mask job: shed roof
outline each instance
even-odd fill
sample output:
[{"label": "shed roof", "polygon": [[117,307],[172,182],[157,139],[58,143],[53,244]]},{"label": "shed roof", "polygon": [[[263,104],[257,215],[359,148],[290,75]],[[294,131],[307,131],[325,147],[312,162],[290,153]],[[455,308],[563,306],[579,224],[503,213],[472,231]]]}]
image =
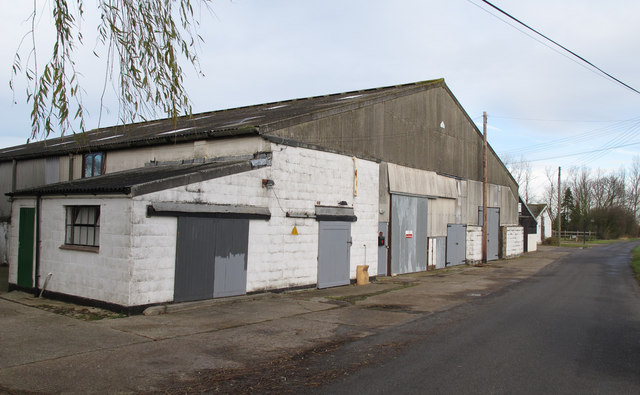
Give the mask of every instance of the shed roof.
[{"label": "shed roof", "polygon": [[547,209],[547,204],[529,204],[528,206],[533,216],[537,218],[542,212],[546,207]]},{"label": "shed roof", "polygon": [[179,142],[207,138],[220,138],[245,135],[259,134],[261,128],[268,130],[277,129],[285,120],[287,125],[307,120],[309,116],[317,116],[326,112],[333,113],[390,98],[399,97],[435,87],[444,85],[444,80],[439,79],[407,84],[276,102],[202,113],[171,119],[166,119],[108,127],[93,130],[83,134],[76,134],[0,149],[0,161],[77,153],[82,153]]},{"label": "shed roof", "polygon": [[156,166],[151,166],[107,174],[99,176],[52,184],[20,190],[12,193],[6,193],[10,196],[29,196],[52,195],[121,194],[135,196],[193,183],[248,171],[263,165],[251,160],[243,160],[241,161],[217,162],[194,164],[187,164]]}]

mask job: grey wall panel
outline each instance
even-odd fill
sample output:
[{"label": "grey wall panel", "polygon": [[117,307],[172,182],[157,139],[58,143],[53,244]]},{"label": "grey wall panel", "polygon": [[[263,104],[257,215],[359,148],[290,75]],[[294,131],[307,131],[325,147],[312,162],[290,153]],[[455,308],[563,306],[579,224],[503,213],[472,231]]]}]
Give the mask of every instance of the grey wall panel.
[{"label": "grey wall panel", "polygon": [[429,237],[447,237],[447,224],[455,222],[457,201],[456,199],[447,199],[440,198],[436,199],[429,199]]},{"label": "grey wall panel", "polygon": [[497,260],[499,257],[500,220],[500,208],[488,208],[487,217],[487,261]]},{"label": "grey wall panel", "polygon": [[[487,261],[497,260],[499,256],[500,221],[500,208],[492,207],[488,207],[487,210]],[[483,221],[483,207],[478,207],[478,222],[482,227]]]},{"label": "grey wall panel", "polygon": [[233,219],[216,219],[215,254],[214,297],[220,297],[238,295],[246,294],[247,262],[248,242],[249,220]]},{"label": "grey wall panel", "polygon": [[11,204],[8,197],[4,194],[11,192],[12,184],[13,166],[12,162],[0,162],[0,220],[4,222],[4,221],[8,221],[11,216]]},{"label": "grey wall panel", "polygon": [[240,295],[246,293],[246,282],[249,220],[243,219],[224,219],[200,217],[180,216],[178,220],[178,226],[174,294],[174,301],[179,302],[206,299],[225,296]]},{"label": "grey wall panel", "polygon": [[408,273],[426,270],[427,256],[428,214],[428,199],[419,197],[394,194],[392,196],[391,245],[391,274],[397,274]]},{"label": "grey wall panel", "polygon": [[380,222],[378,231],[381,233],[384,238],[384,245],[378,247],[378,266],[377,275],[382,276],[387,275],[388,251],[388,245],[389,241],[388,234],[388,222]]},{"label": "grey wall panel", "polygon": [[446,265],[446,242],[447,238],[445,237],[436,237],[435,240],[436,240],[437,250],[438,252],[436,258],[437,258],[436,263],[436,268],[444,268]]},{"label": "grey wall panel", "polygon": [[350,280],[349,275],[350,264],[349,260],[350,256],[351,222],[329,221],[321,221],[319,225],[318,258],[318,279],[317,284],[318,288],[324,288],[349,284]]},{"label": "grey wall panel", "polygon": [[[45,183],[48,184],[60,182],[60,157],[48,157],[45,161]],[[67,159],[66,156],[62,158]]]},{"label": "grey wall panel", "polygon": [[390,197],[389,190],[389,182],[388,167],[387,163],[383,162],[379,164],[379,222],[389,222],[390,215],[389,210]]},{"label": "grey wall panel", "polygon": [[[331,113],[322,116],[314,114],[317,118],[308,122],[287,127],[275,124],[264,130],[270,134],[302,141],[339,151],[372,157],[387,162],[478,181],[482,181],[482,135],[449,90],[444,84],[434,84],[428,88],[390,100],[372,103],[350,110]],[[494,151],[490,149],[488,163],[489,182],[496,185],[505,185],[511,188],[513,196],[517,196],[518,186]]]},{"label": "grey wall panel", "polygon": [[447,232],[446,251],[446,265],[449,266],[464,264],[466,260],[466,225],[460,224],[449,224]]},{"label": "grey wall panel", "polygon": [[178,217],[178,223],[176,261],[174,291],[174,301],[179,302],[213,298],[215,251],[215,231],[216,225],[214,219],[193,217]]},{"label": "grey wall panel", "polygon": [[40,159],[17,161],[16,174],[16,189],[18,190],[33,187],[40,186],[45,184],[45,178],[46,158]]},{"label": "grey wall panel", "polygon": [[425,198],[413,198],[417,200],[417,234],[413,236],[416,240],[416,271],[423,271],[427,269],[427,260],[428,226],[429,225],[428,216],[429,199]]}]

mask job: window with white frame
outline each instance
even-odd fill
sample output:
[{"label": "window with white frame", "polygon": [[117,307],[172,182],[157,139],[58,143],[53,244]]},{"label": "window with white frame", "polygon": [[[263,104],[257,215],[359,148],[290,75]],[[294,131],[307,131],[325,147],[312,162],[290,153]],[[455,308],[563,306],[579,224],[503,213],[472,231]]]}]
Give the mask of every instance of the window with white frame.
[{"label": "window with white frame", "polygon": [[72,245],[94,247],[98,247],[100,239],[100,206],[66,206],[65,245]]}]

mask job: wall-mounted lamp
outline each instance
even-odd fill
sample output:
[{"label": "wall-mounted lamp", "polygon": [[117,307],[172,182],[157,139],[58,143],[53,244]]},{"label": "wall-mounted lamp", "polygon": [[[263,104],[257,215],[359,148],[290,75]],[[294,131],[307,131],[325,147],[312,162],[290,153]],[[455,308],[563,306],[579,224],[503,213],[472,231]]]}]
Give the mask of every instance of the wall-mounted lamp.
[{"label": "wall-mounted lamp", "polygon": [[262,187],[265,188],[273,187],[275,184],[275,182],[273,180],[269,179],[262,179]]}]

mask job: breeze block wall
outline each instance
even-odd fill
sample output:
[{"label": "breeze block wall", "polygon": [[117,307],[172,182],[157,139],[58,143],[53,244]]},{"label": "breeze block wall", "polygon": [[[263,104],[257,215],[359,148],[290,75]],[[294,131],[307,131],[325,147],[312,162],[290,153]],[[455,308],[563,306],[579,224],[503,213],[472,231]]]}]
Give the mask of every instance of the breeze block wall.
[{"label": "breeze block wall", "polygon": [[[173,296],[177,222],[175,218],[145,217],[146,205],[155,202],[199,203],[205,204],[240,205],[270,208],[270,220],[251,220],[249,227],[249,242],[247,262],[247,292],[311,285],[317,284],[318,240],[319,223],[314,217],[316,205],[335,206],[344,201],[347,207],[353,207],[357,220],[351,224],[352,245],[350,255],[350,277],[355,278],[357,265],[368,264],[370,276],[377,275],[378,181],[379,171],[377,163],[338,154],[309,149],[275,144],[271,145],[272,155],[271,166],[136,197],[132,217],[132,254],[135,258],[132,274],[132,299],[133,305],[171,301]],[[275,185],[268,188],[262,188],[262,179],[272,179]],[[151,252],[148,245],[163,245],[159,253]],[[312,218],[294,218],[286,214],[307,215]],[[357,185],[354,179],[357,167]]]},{"label": "breeze block wall", "polygon": [[467,263],[472,265],[478,263],[482,261],[482,226],[477,226],[467,225],[466,244],[466,259]]},{"label": "breeze block wall", "polygon": [[[346,202],[346,207],[353,207],[357,220],[351,224],[352,245],[350,251],[350,278],[355,278],[357,265],[368,264],[371,277],[377,274],[378,184],[379,171],[377,163],[329,152],[272,144],[272,166],[264,169],[267,178],[272,179],[276,185],[263,191],[268,201],[271,217],[270,221],[252,221],[250,231],[247,291],[254,291],[317,284],[317,279],[319,223],[315,218],[297,218],[287,217],[287,212],[297,216],[314,215],[316,205],[329,206],[338,206],[340,202]],[[298,234],[293,234],[294,226]]]},{"label": "breeze block wall", "polygon": [[[130,304],[129,293],[131,260],[130,251],[130,240],[131,226],[129,218],[130,212],[130,200],[125,197],[112,198],[108,197],[81,198],[61,197],[42,197],[40,209],[40,278],[39,285],[41,289],[47,276],[51,274],[46,290],[54,292],[126,306]],[[100,244],[97,252],[65,249],[59,248],[65,244],[65,205],[100,205]],[[15,199],[13,206],[13,215],[16,220],[12,222],[10,268],[9,283],[16,283],[19,212],[21,207],[35,207],[35,199]]]},{"label": "breeze block wall", "polygon": [[524,251],[524,228],[521,226],[502,226],[501,229],[501,237],[502,243],[501,257],[506,259],[520,256]]}]

